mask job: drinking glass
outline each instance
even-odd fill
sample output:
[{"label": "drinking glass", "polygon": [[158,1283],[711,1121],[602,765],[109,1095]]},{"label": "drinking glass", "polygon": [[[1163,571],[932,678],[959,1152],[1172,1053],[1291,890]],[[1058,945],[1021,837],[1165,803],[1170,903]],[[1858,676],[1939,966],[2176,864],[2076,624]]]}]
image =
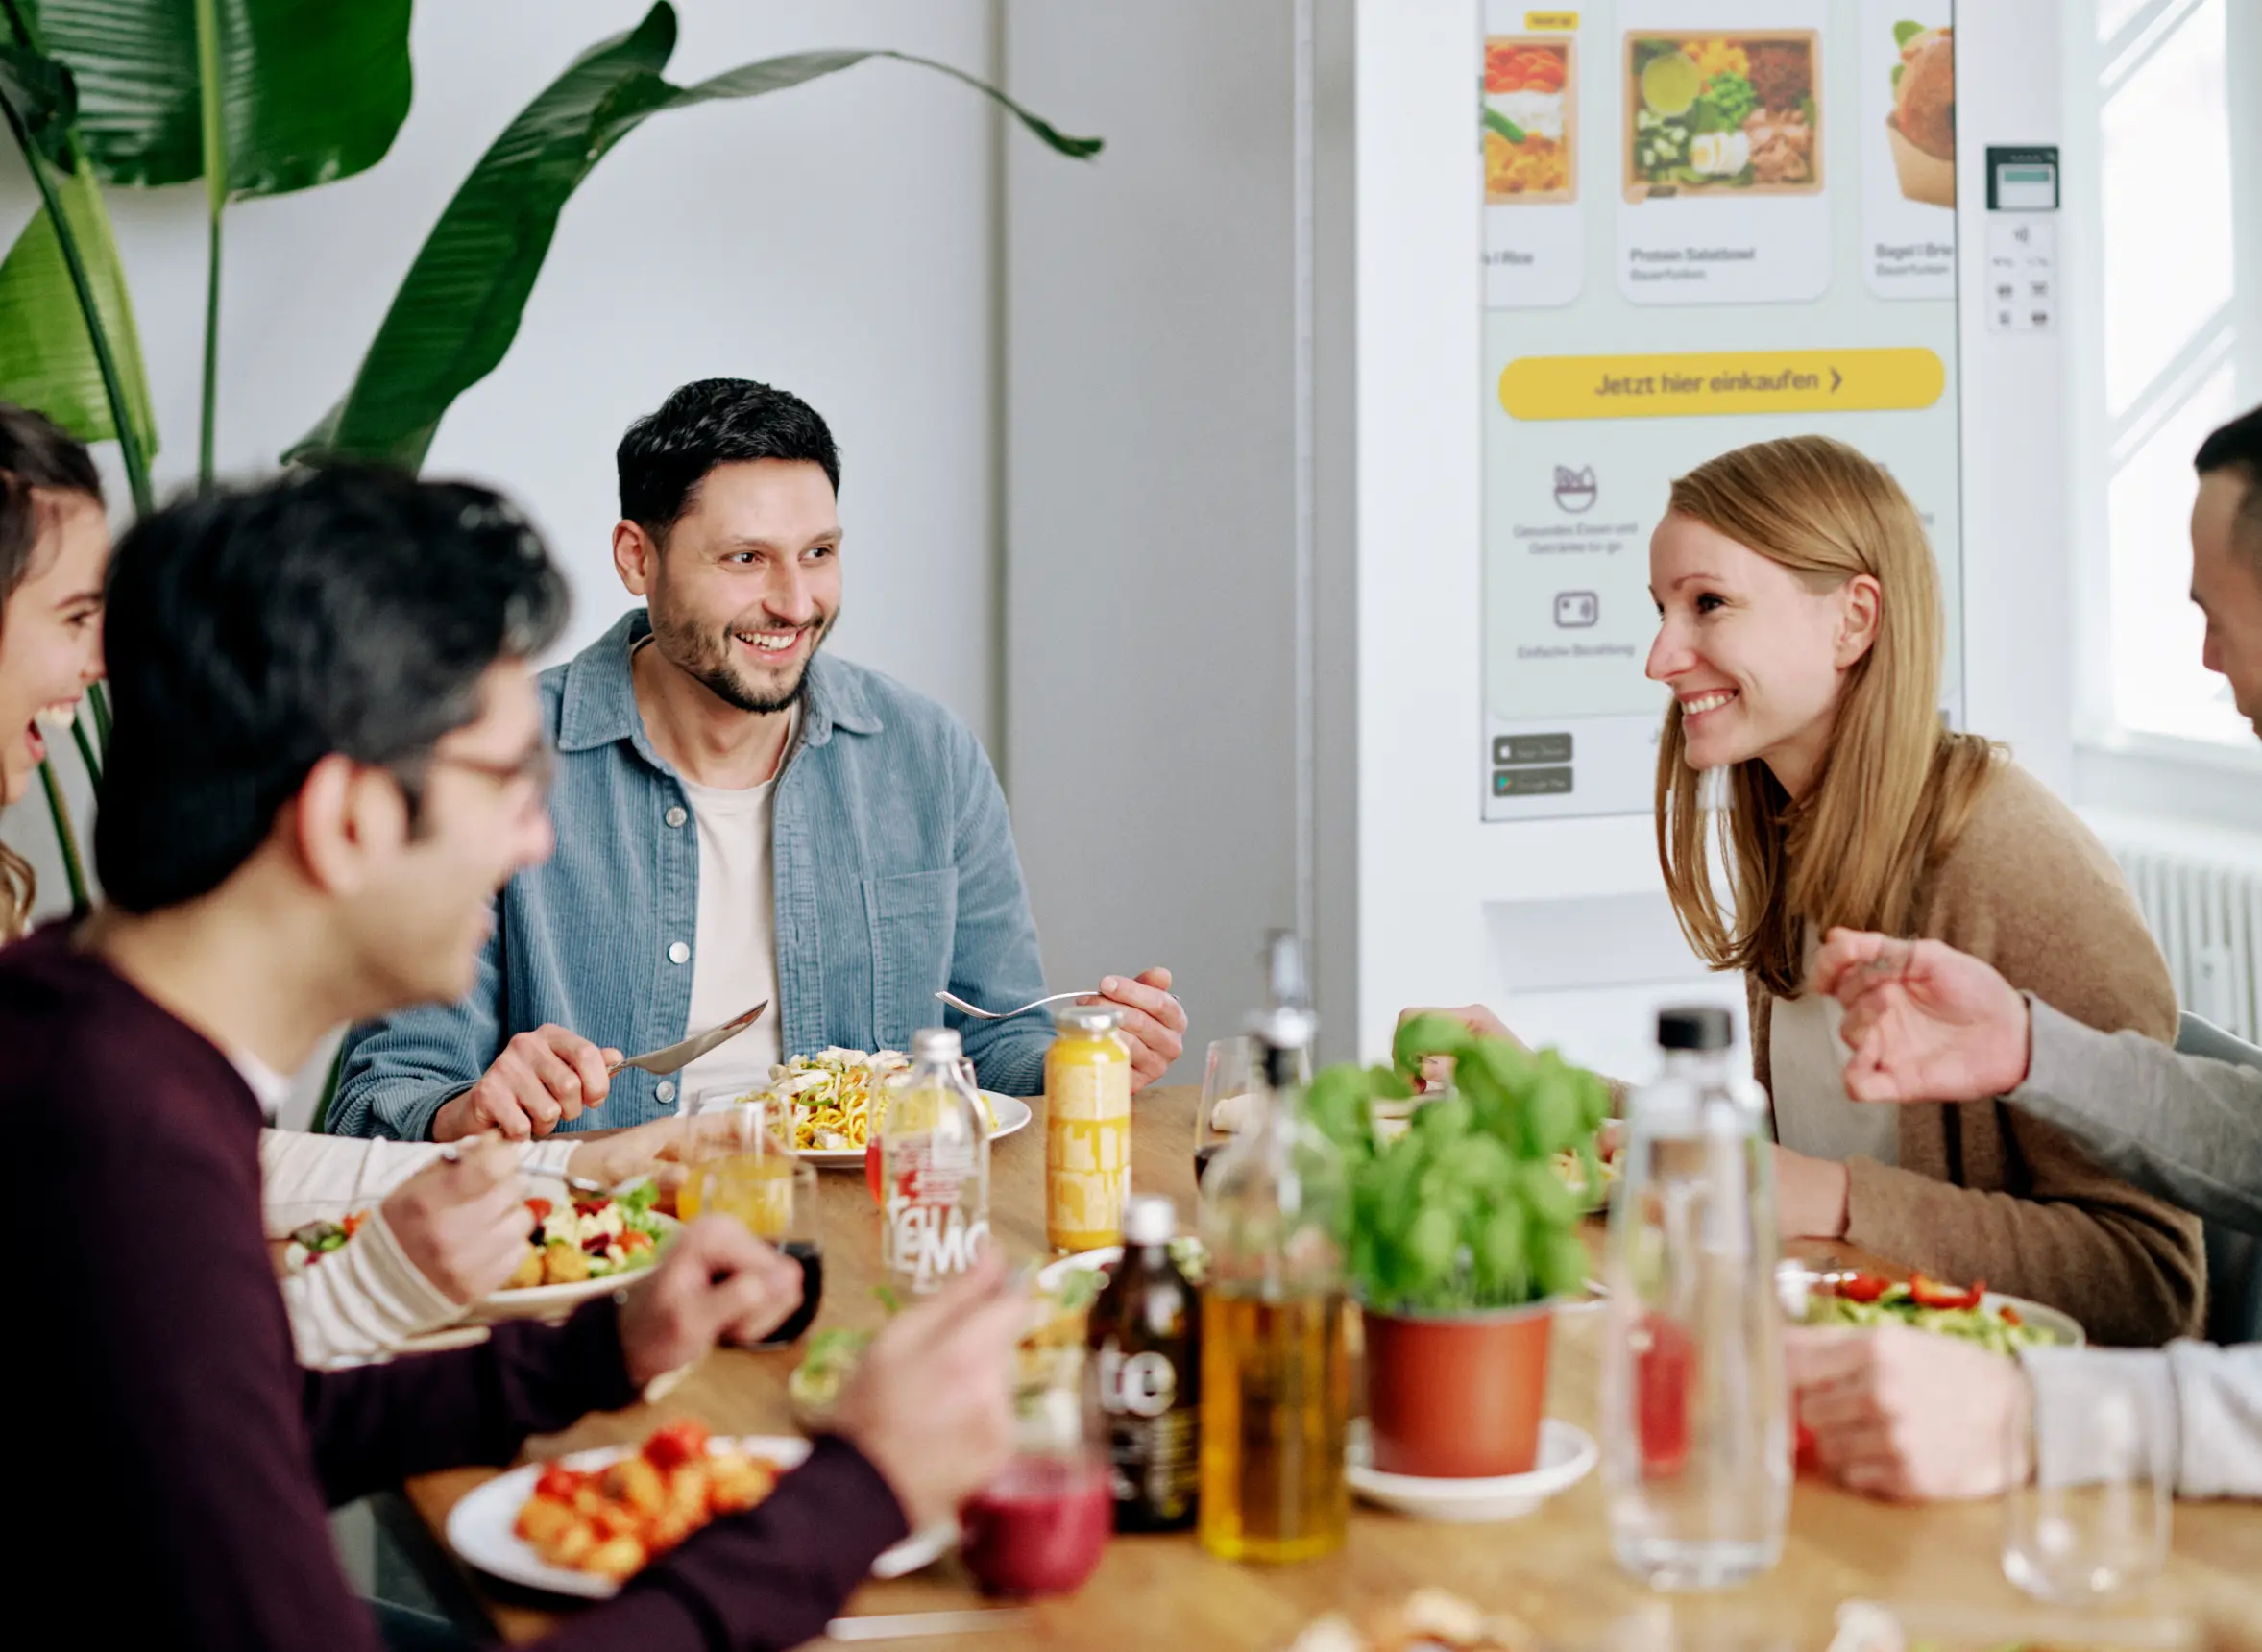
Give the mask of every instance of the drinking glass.
[{"label": "drinking glass", "polygon": [[[2163,1396],[2104,1373],[2054,1382],[2047,1352],[2030,1356],[2029,1372],[2036,1382],[2049,1385],[2048,1402],[2017,1407],[2006,1434],[2009,1491],[2006,1499],[2003,1567],[2009,1581],[2038,1599],[2064,1605],[2083,1605],[2136,1590],[2162,1570],[2168,1549],[2172,1515],[2173,1426]],[[2050,1428],[2036,1425],[2046,1412]]]},{"label": "drinking glass", "polygon": [[702,1090],[686,1104],[686,1131],[682,1151],[688,1177],[677,1197],[677,1210],[686,1221],[702,1212],[729,1216],[800,1264],[803,1287],[800,1306],[758,1347],[780,1348],[795,1342],[808,1328],[821,1305],[823,1282],[822,1250],[817,1231],[817,1179],[815,1168],[798,1159],[784,1138],[781,1124],[786,1112],[769,1098],[745,1099],[733,1085]]},{"label": "drinking glass", "polygon": [[[1255,1120],[1242,1115],[1253,1103],[1235,1100],[1253,1096],[1257,1089],[1253,1042],[1244,1034],[1215,1040],[1208,1046],[1195,1138],[1195,1175],[1197,1189],[1211,1158],[1229,1143],[1236,1131],[1251,1129]],[[1220,1102],[1234,1101],[1236,1106],[1227,1109],[1227,1128],[1220,1128],[1216,1117]]]},{"label": "drinking glass", "polygon": [[703,1206],[703,1167],[715,1161],[739,1156],[793,1156],[786,1130],[787,1108],[775,1099],[752,1085],[730,1082],[708,1085],[687,1095],[681,1106],[682,1131],[676,1152],[686,1175],[676,1198],[676,1214],[687,1223],[696,1217]]},{"label": "drinking glass", "polygon": [[1083,1380],[1082,1358],[1073,1356],[1049,1367],[1041,1380],[1022,1385],[1015,1403],[1015,1455],[989,1484],[960,1509],[964,1565],[985,1594],[1023,1596],[1070,1592],[1082,1585],[1097,1567],[1112,1529],[1114,1502],[1093,1388]]}]

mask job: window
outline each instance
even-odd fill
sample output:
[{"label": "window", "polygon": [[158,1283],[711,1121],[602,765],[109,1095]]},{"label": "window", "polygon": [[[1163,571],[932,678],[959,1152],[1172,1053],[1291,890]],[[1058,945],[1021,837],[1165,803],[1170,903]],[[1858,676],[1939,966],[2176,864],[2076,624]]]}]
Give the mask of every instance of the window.
[{"label": "window", "polygon": [[2262,397],[2262,336],[2251,319],[2262,285],[2251,202],[2261,187],[2246,111],[2231,109],[2226,65],[2262,43],[2251,0],[2094,0],[2095,33],[2069,25],[2069,150],[2090,150],[2095,189],[2082,226],[2101,278],[2093,303],[2074,312],[2078,426],[2075,519],[2089,534],[2083,642],[2086,686],[2085,720],[2089,734],[2204,742],[2250,752],[2253,733],[2232,706],[2226,684],[2200,666],[2201,620],[2186,597],[2184,524],[2195,488],[2191,457],[2209,429]]}]

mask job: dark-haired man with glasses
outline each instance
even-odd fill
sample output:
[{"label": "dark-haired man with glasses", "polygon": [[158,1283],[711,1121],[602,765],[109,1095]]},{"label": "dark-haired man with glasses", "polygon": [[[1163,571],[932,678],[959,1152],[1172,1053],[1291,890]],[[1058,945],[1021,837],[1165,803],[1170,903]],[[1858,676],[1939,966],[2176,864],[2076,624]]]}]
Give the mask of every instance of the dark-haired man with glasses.
[{"label": "dark-haired man with glasses", "polygon": [[[800,1269],[723,1216],[690,1223],[642,1279],[557,1325],[499,1324],[482,1347],[320,1374],[296,1366],[261,1226],[260,1098],[334,1026],[468,986],[499,887],[553,848],[540,787],[547,744],[528,662],[563,625],[564,586],[530,527],[494,494],[386,474],[333,471],[182,502],[138,523],[117,550],[107,610],[116,723],[95,846],[109,905],[85,926],[57,925],[0,953],[0,1126],[26,1165],[0,1227],[12,1254],[37,1256],[12,1305],[37,1334],[40,1422],[13,1449],[41,1512],[12,1543],[14,1575],[42,1582],[75,1576],[91,1531],[121,1580],[102,1600],[103,1630],[124,1645],[375,1652],[379,1628],[348,1591],[323,1517],[326,1508],[442,1467],[510,1462],[529,1437],[631,1402],[658,1376],[774,1328],[800,1300]],[[1004,1464],[1011,1442],[1007,1378],[1028,1306],[986,1258],[965,1279],[890,1323],[863,1359],[829,1436],[753,1510],[721,1516],[557,1636],[557,1644],[658,1651],[795,1646],[818,1632],[884,1548],[948,1513]],[[503,1184],[497,1201],[524,1243],[523,1188]]]}]

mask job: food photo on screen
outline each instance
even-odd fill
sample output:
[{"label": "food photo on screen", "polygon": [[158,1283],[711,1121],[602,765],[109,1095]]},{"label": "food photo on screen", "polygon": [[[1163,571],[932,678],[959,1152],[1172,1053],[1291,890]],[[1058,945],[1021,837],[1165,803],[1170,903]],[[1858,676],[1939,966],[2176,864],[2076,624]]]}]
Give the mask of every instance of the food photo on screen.
[{"label": "food photo on screen", "polygon": [[1810,31],[1774,34],[1630,34],[1627,38],[1627,199],[1634,201],[1722,193],[1752,194],[1812,193],[1822,184],[1817,37]]}]

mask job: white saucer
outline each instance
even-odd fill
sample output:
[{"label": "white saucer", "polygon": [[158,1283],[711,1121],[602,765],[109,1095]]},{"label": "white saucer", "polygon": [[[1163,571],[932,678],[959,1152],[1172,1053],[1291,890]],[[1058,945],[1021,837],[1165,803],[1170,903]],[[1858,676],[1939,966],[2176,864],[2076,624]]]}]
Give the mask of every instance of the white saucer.
[{"label": "white saucer", "polygon": [[1433,1478],[1386,1473],[1373,1469],[1366,1421],[1353,1421],[1347,1443],[1347,1477],[1352,1489],[1369,1500],[1414,1518],[1442,1521],[1483,1522],[1508,1520],[1530,1513],[1551,1496],[1574,1485],[1592,1470],[1599,1457],[1595,1443],[1585,1431],[1559,1419],[1543,1420],[1537,1467],[1525,1474],[1487,1478]]}]

